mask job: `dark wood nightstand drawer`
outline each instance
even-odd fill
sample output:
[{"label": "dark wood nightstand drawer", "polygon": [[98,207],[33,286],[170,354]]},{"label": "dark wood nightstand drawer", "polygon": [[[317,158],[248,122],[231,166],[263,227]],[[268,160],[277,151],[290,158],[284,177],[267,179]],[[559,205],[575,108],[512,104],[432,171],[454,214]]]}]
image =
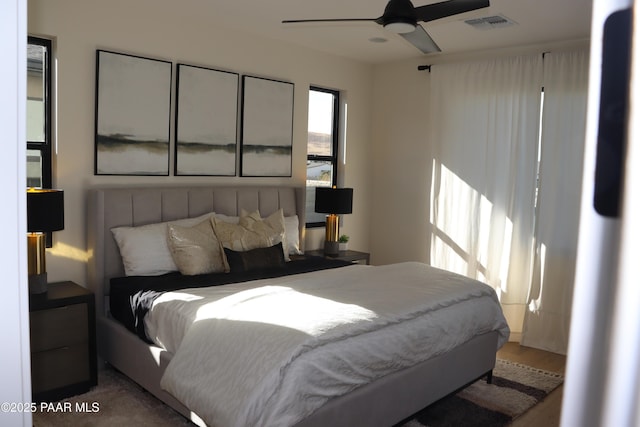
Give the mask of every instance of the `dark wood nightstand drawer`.
[{"label": "dark wood nightstand drawer", "polygon": [[89,351],[87,344],[77,345],[39,352],[32,353],[32,392],[37,393],[58,388],[74,383],[86,382],[90,380]]},{"label": "dark wood nightstand drawer", "polygon": [[29,299],[30,317],[32,396],[34,402],[57,401],[66,397],[84,393],[97,384],[97,369],[95,327],[95,304],[94,295],[88,290],[72,282],[48,283],[47,293],[31,294]]},{"label": "dark wood nightstand drawer", "polygon": [[87,304],[74,304],[51,309],[34,311],[30,312],[31,338],[31,351],[36,352],[58,348],[80,343],[87,343],[89,334],[88,329],[88,309]]}]

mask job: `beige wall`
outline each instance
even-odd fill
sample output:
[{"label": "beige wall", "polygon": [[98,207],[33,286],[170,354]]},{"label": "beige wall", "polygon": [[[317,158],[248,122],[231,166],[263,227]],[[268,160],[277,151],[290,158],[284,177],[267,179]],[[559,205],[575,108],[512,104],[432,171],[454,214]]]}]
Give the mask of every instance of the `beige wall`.
[{"label": "beige wall", "polygon": [[[93,186],[115,185],[216,183],[233,184],[304,184],[306,170],[307,91],[310,84],[342,90],[348,107],[348,124],[346,138],[348,164],[341,179],[344,185],[354,188],[354,213],[345,217],[342,231],[351,236],[351,248],[369,251],[370,208],[371,140],[372,70],[371,66],[346,59],[308,51],[299,47],[257,38],[212,25],[210,20],[180,7],[185,3],[171,0],[101,1],[73,0],[30,0],[28,10],[28,34],[54,38],[57,85],[55,91],[57,126],[54,132],[54,186],[65,190],[65,229],[54,234],[54,247],[47,252],[49,280],[72,280],[85,284],[87,251],[85,227],[86,191]],[[293,169],[293,178],[154,177],[94,176],[95,57],[97,48],[172,61],[198,65],[290,81],[295,84]],[[319,247],[323,237],[319,229],[307,233],[307,249]]]},{"label": "beige wall", "polygon": [[372,185],[375,190],[371,211],[373,228],[371,234],[372,263],[381,264],[405,261],[415,261],[428,262],[429,239],[429,196],[431,172],[428,119],[429,115],[429,75],[427,71],[418,71],[417,66],[426,62],[422,61],[405,61],[377,66],[374,74],[375,100],[373,111],[373,164]]}]

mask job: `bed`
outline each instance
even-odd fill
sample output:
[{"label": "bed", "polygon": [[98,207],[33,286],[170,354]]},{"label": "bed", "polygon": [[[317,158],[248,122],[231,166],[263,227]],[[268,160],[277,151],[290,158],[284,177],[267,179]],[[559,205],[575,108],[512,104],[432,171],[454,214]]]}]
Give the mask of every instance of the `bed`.
[{"label": "bed", "polygon": [[[129,228],[214,214],[233,219],[252,211],[266,218],[279,211],[283,217],[298,219],[287,223],[290,236],[292,224],[297,224],[297,247],[304,248],[305,188],[281,186],[192,186],[194,187],[99,188],[90,190],[88,212],[88,284],[96,296],[98,354],[101,359],[126,375],[171,407],[198,425],[266,425],[280,424],[303,426],[389,426],[400,422],[435,401],[484,376],[489,378],[495,362],[496,352],[508,337],[508,328],[499,308],[479,331],[464,338],[462,342],[448,341],[449,333],[443,333],[437,341],[416,346],[421,340],[405,339],[424,360],[405,362],[377,373],[370,379],[360,379],[347,387],[340,383],[334,395],[317,397],[317,390],[299,390],[300,381],[292,377],[282,386],[272,387],[260,377],[280,370],[268,354],[279,352],[276,345],[263,354],[255,350],[279,341],[279,335],[267,339],[250,353],[261,355],[252,359],[254,363],[262,358],[269,366],[257,368],[257,382],[247,384],[250,389],[266,388],[270,398],[284,401],[280,406],[263,397],[266,393],[251,397],[253,415],[241,421],[211,414],[204,398],[223,400],[234,388],[234,375],[221,379],[235,361],[215,363],[207,367],[195,362],[214,358],[193,355],[211,349],[211,344],[190,352],[182,349],[205,340],[193,333],[207,323],[198,317],[203,310],[198,301],[191,309],[191,322],[175,344],[162,346],[148,340],[113,315],[112,306],[118,284],[128,286],[125,263],[112,229]],[[221,286],[188,289],[189,299],[215,298],[206,308],[227,300],[216,293],[257,292],[268,304],[274,294],[285,294],[292,298],[289,307],[305,307],[311,298],[324,304],[317,311],[319,319],[334,306],[337,311],[357,319],[351,329],[345,327],[345,336],[335,336],[341,345],[363,325],[382,324],[378,329],[388,331],[391,324],[399,323],[390,317],[378,322],[381,300],[403,300],[393,297],[393,290],[385,288],[385,282],[398,275],[406,275],[408,283],[428,272],[444,283],[463,283],[463,279],[418,263],[387,266],[324,265],[318,269],[306,266],[293,274],[263,278],[253,277]],[[226,319],[206,319],[225,332],[215,339],[226,339],[224,348],[232,348],[243,332],[235,314]],[[218,368],[220,377],[207,378],[208,391],[189,396],[174,388],[180,377],[202,378]],[[179,290],[163,290],[152,304],[154,312],[133,322],[156,317],[156,312],[172,308],[172,302],[161,299],[185,292]],[[447,332],[450,328],[469,329],[464,322],[477,322],[478,315],[465,308],[463,313],[437,329]],[[316,397],[302,400],[316,402],[291,411],[291,405],[299,405],[290,393]],[[487,306],[498,300],[479,286],[476,291]],[[348,288],[361,277],[366,277],[371,287]],[[181,366],[199,365],[200,371],[182,374],[177,368]],[[448,343],[429,357],[422,355],[441,341]],[[296,359],[297,371],[308,371],[309,363]],[[297,348],[310,348],[309,343],[287,338]],[[271,396],[275,388],[290,389],[289,395]],[[397,284],[392,288],[411,290],[415,284]],[[391,297],[378,298],[375,289],[390,293]],[[327,327],[316,318],[311,329]],[[425,319],[417,314],[411,320],[417,325]],[[244,336],[245,341],[253,341],[262,334]],[[286,264],[292,266],[306,257],[300,256]],[[233,396],[225,406],[245,396]],[[282,328],[270,328],[274,333],[280,334]],[[290,242],[277,244],[293,249]],[[327,359],[326,354],[318,353],[320,359]],[[280,322],[270,319],[267,324]]]}]

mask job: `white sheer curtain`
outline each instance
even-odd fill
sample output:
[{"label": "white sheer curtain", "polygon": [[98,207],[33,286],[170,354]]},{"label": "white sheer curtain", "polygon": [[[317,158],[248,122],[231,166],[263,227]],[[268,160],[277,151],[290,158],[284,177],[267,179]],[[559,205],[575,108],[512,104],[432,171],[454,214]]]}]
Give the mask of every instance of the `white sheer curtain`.
[{"label": "white sheer curtain", "polygon": [[548,53],[544,59],[544,104],[542,121],[538,203],[536,219],[536,245],[534,271],[521,344],[565,354],[567,352],[578,233],[587,97],[589,60],[587,51],[582,52]]},{"label": "white sheer curtain", "polygon": [[431,114],[433,150],[433,175],[431,199],[431,265],[483,280],[496,289],[512,331],[512,339],[519,339],[532,275],[534,220],[534,208],[540,105],[543,70],[542,55],[533,55],[465,63],[433,65],[431,69]]}]

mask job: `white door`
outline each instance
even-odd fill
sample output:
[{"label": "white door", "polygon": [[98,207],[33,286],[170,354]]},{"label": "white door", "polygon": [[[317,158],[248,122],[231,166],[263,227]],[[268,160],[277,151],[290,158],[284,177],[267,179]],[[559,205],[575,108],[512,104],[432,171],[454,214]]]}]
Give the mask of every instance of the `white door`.
[{"label": "white door", "polygon": [[638,247],[640,238],[640,109],[634,102],[640,99],[640,83],[630,76],[640,77],[640,44],[632,31],[634,19],[639,29],[632,7],[634,0],[593,0],[589,93],[579,241],[566,378],[561,423],[563,427],[586,426],[639,426],[640,386],[640,286]]}]

